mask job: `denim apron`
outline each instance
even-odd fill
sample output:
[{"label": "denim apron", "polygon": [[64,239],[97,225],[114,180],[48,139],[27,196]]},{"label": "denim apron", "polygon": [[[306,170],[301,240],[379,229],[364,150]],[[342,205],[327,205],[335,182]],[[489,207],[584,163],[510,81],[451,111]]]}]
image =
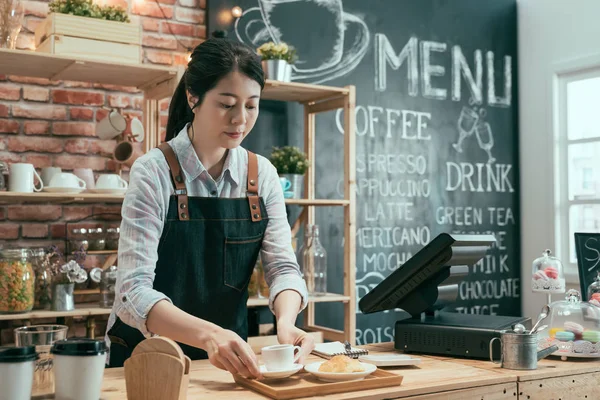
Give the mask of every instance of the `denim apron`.
[{"label": "denim apron", "polygon": [[[258,195],[258,160],[255,154],[248,151],[247,198],[188,197],[180,165],[171,146],[164,142],[159,147],[168,162],[176,193],[170,197],[167,216],[159,243],[153,287],[170,298],[175,306],[190,314],[235,332],[246,341],[248,332],[247,313],[248,285],[261,248],[263,238],[268,222],[268,218],[263,200]],[[115,323],[107,333],[110,340],[110,367],[120,367],[130,357],[135,346],[145,338],[140,331],[126,324],[117,317]],[[184,353],[193,360],[209,358],[204,350],[179,343]]]}]

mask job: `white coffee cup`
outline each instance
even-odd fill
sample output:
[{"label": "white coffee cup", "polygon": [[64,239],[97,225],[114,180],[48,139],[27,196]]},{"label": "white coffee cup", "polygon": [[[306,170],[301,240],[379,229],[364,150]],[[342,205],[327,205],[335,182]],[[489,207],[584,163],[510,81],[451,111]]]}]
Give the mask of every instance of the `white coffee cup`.
[{"label": "white coffee cup", "polygon": [[117,174],[103,174],[98,177],[96,184],[96,189],[125,189],[128,187],[128,183],[124,180]]},{"label": "white coffee cup", "polygon": [[[274,345],[261,348],[262,359],[267,370],[268,371],[284,371],[292,369],[294,365],[299,359],[301,354],[299,346],[295,346],[288,344],[281,345]],[[294,354],[297,349],[297,353],[295,356]]]},{"label": "white coffee cup", "polygon": [[34,346],[26,346],[22,347],[0,347],[0,400],[28,400],[31,398],[35,365],[35,361],[37,357]]},{"label": "white coffee cup", "polygon": [[68,339],[55,342],[52,347],[52,352],[54,359],[55,385],[55,399],[97,400],[100,398],[102,383],[106,360],[106,347],[105,342],[92,339]]},{"label": "white coffee cup", "polygon": [[86,182],[78,177],[72,173],[61,172],[54,175],[50,181],[48,187],[57,188],[75,188],[86,189]]},{"label": "white coffee cup", "polygon": [[100,138],[105,140],[112,139],[117,136],[121,134],[126,128],[127,124],[125,119],[117,110],[113,110],[103,119],[97,123],[96,128],[96,135]]},{"label": "white coffee cup", "polygon": [[60,167],[43,167],[41,171],[41,177],[42,181],[45,186],[49,186],[51,180],[54,175],[63,171]]},{"label": "white coffee cup", "polygon": [[[10,165],[9,178],[9,191],[13,192],[30,193],[35,191],[38,192],[42,190],[44,186],[42,179],[35,170],[32,164],[24,163],[15,163]],[[34,175],[39,180],[39,187],[34,186]]]}]

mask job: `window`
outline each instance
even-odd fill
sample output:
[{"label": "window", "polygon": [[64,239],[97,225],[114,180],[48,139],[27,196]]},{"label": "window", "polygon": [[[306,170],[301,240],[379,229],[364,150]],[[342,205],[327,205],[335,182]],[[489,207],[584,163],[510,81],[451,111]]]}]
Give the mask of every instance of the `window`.
[{"label": "window", "polygon": [[555,154],[557,162],[555,163],[556,211],[556,236],[560,258],[565,265],[567,278],[573,281],[577,280],[577,264],[574,237],[574,232],[600,232],[600,66],[592,70],[588,69],[558,76],[557,85],[556,108],[558,121]]}]

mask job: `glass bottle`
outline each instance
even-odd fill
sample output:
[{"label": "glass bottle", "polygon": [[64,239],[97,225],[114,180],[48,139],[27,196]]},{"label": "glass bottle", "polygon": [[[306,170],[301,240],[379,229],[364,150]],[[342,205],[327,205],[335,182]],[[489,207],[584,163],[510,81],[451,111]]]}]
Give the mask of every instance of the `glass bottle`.
[{"label": "glass bottle", "polygon": [[112,308],[114,301],[117,276],[117,266],[113,265],[102,271],[100,285],[100,308]]},{"label": "glass bottle", "polygon": [[32,261],[35,277],[35,283],[34,304],[33,309],[49,309],[51,304],[51,290],[52,274],[45,262],[46,256],[46,252],[44,248],[32,249]]},{"label": "glass bottle", "polygon": [[0,48],[15,49],[17,38],[21,30],[24,16],[24,8],[22,0],[4,0],[0,2]]},{"label": "glass bottle", "polygon": [[327,254],[319,239],[319,230],[318,225],[307,226],[305,238],[305,244],[302,252],[304,276],[307,284],[309,295],[321,296],[327,294]]}]

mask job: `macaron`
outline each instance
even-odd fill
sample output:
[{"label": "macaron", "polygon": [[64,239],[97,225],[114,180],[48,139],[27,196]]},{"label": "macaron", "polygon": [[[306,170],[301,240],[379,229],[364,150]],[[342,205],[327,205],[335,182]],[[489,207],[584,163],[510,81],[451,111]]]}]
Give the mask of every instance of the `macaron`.
[{"label": "macaron", "polygon": [[571,341],[575,339],[575,335],[573,332],[565,331],[557,331],[555,337],[556,339],[562,341]]},{"label": "macaron", "polygon": [[545,272],[546,276],[552,279],[554,279],[558,278],[558,271],[555,267],[549,266],[544,269],[544,274]]},{"label": "macaron", "polygon": [[564,323],[564,330],[572,332],[577,335],[577,334],[581,334],[584,332],[584,328],[581,325],[571,321],[568,321]]},{"label": "macaron", "polygon": [[541,270],[539,270],[535,272],[533,276],[534,280],[548,280],[548,276]]},{"label": "macaron", "polygon": [[548,333],[550,337],[554,338],[555,337],[557,332],[562,331],[562,329],[560,328],[551,328]]},{"label": "macaron", "polygon": [[588,341],[594,343],[600,342],[600,331],[587,330],[583,332],[583,340]]}]

